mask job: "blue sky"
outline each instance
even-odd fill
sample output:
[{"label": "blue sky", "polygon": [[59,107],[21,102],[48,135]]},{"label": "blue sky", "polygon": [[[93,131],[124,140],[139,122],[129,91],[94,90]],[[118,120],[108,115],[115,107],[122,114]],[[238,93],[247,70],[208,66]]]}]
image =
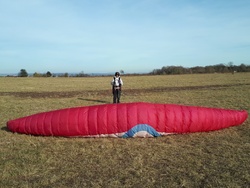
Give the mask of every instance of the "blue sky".
[{"label": "blue sky", "polygon": [[250,0],[245,0],[0,0],[0,73],[16,73],[25,68],[29,74],[37,72],[42,73],[49,71],[53,73],[61,72],[107,73],[123,70],[128,73],[143,72],[149,72],[156,69],[172,65],[187,67],[212,65],[231,62],[237,65],[244,63],[250,65]]}]

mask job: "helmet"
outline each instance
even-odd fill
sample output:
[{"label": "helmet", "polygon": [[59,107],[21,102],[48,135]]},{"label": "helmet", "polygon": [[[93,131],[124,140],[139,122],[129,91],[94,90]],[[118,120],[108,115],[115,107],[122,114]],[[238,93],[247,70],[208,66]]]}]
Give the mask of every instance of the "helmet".
[{"label": "helmet", "polygon": [[121,73],[117,72],[116,71],[115,76],[120,76],[120,74]]}]

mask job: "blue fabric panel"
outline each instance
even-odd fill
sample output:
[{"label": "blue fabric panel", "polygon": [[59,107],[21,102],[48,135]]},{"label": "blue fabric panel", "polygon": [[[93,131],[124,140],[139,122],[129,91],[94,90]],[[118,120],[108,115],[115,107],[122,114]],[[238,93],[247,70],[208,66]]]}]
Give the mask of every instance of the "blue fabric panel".
[{"label": "blue fabric panel", "polygon": [[155,137],[157,137],[161,136],[156,130],[149,125],[147,124],[139,124],[135,126],[126,132],[122,137],[122,138],[126,138],[133,137],[137,132],[144,131],[148,132],[149,134]]}]

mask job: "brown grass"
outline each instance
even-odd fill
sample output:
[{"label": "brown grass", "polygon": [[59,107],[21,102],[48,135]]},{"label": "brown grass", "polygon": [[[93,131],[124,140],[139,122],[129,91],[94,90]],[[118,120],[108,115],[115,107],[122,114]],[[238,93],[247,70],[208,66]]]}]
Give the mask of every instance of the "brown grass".
[{"label": "brown grass", "polygon": [[[17,134],[13,134],[6,129],[7,120],[40,112],[69,107],[101,104],[112,102],[110,82],[112,78],[105,77],[89,78],[0,78],[0,161],[0,187],[250,187],[250,124],[248,120],[240,126],[213,132],[176,135],[157,138],[145,139],[80,138],[42,137]],[[246,109],[250,113],[250,73],[244,74],[214,74],[167,76],[139,76],[129,77],[123,76],[124,85],[123,89],[122,102],[128,102],[141,101],[163,103],[172,103],[236,109]]]}]

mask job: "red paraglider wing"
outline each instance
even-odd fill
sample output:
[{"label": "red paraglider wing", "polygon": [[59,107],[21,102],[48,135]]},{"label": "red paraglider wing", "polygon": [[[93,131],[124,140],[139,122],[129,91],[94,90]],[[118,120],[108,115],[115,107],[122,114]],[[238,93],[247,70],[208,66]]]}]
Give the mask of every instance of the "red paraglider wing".
[{"label": "red paraglider wing", "polygon": [[[139,129],[148,130],[145,126],[148,126],[161,135],[176,133],[183,133],[207,131],[217,130],[242,124],[247,119],[248,115],[246,111],[222,109],[179,105],[169,104],[137,103],[123,103],[119,104],[109,104],[62,109],[53,111],[40,113],[8,121],[7,124],[8,129],[14,132],[36,135],[53,136],[63,136],[67,137],[76,136],[115,136],[122,137],[127,132],[138,125],[146,125],[144,126],[138,126]],[[141,130],[133,130],[137,132]]]}]

